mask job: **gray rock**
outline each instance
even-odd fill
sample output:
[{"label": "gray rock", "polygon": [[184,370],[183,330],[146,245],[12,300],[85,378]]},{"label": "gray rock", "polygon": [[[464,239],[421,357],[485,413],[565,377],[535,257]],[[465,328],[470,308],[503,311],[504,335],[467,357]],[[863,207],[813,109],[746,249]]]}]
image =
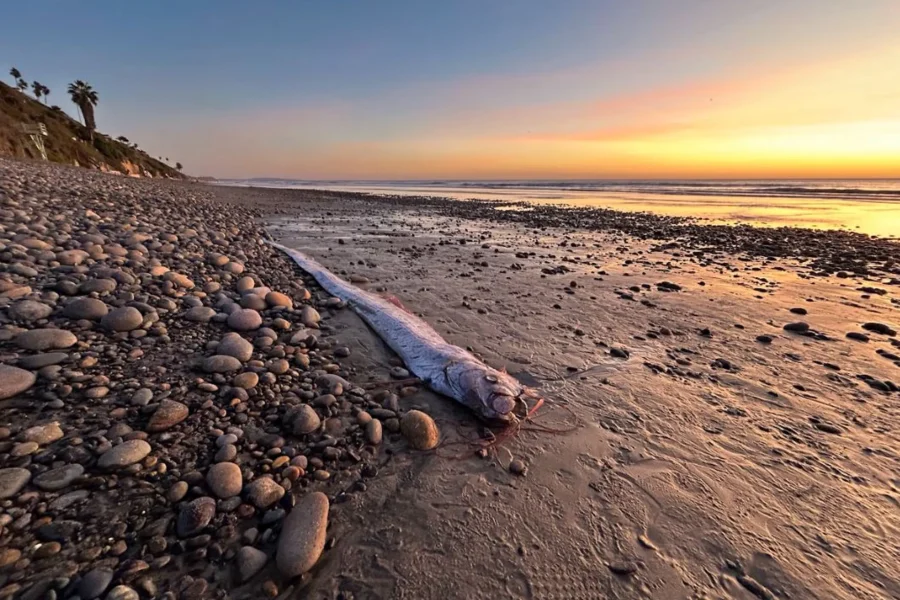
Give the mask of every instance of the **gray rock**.
[{"label": "gray rock", "polygon": [[31,473],[27,469],[21,468],[6,468],[0,470],[0,499],[5,499],[15,496],[28,482],[31,478]]},{"label": "gray rock", "polygon": [[242,308],[231,313],[227,320],[228,326],[238,331],[249,331],[257,329],[262,325],[262,316],[255,310],[247,308]]},{"label": "gray rock", "polygon": [[105,329],[118,332],[131,331],[140,327],[143,322],[143,316],[138,309],[130,306],[126,306],[112,310],[101,319],[101,324]]},{"label": "gray rock", "polygon": [[78,588],[78,594],[85,600],[92,600],[99,597],[109,586],[113,577],[113,572],[107,569],[97,568],[87,573],[80,582]]},{"label": "gray rock", "polygon": [[34,485],[44,491],[58,491],[67,487],[73,482],[84,474],[84,467],[78,463],[66,465],[49,470],[34,477],[33,482]]},{"label": "gray rock", "polygon": [[10,398],[30,389],[36,381],[36,377],[34,373],[15,367],[7,365],[0,365],[0,400]]},{"label": "gray rock", "polygon": [[214,309],[203,306],[195,306],[184,313],[184,318],[189,321],[203,323],[207,323],[215,316],[216,312]]},{"label": "gray rock", "polygon": [[179,513],[176,524],[176,532],[179,537],[190,537],[200,532],[210,523],[216,512],[216,504],[213,498],[204,496],[196,499],[184,505]]},{"label": "gray rock", "polygon": [[164,399],[159,405],[157,409],[151,417],[147,427],[147,431],[152,432],[156,432],[163,431],[170,428],[186,419],[189,414],[189,409],[183,404],[172,400]]},{"label": "gray rock", "polygon": [[301,405],[299,408],[289,414],[292,430],[295,435],[303,435],[308,434],[318,429],[321,424],[321,419],[314,409],[308,405]]},{"label": "gray rock", "polygon": [[[69,355],[62,352],[48,352],[22,357],[18,362],[19,366],[28,369],[39,369],[46,366],[55,365],[65,361]],[[0,386],[2,386],[3,377],[0,375]],[[3,394],[0,394],[1,399]]]},{"label": "gray rock", "polygon": [[203,370],[208,373],[222,373],[239,370],[242,365],[241,361],[237,358],[233,356],[222,354],[218,354],[205,358],[203,365]]},{"label": "gray rock", "polygon": [[403,416],[400,423],[401,431],[410,446],[416,449],[423,450],[427,450],[432,449],[437,446],[440,438],[438,429],[433,419],[428,415],[423,412],[416,410],[411,410]]},{"label": "gray rock", "polygon": [[21,348],[26,350],[39,351],[62,349],[70,347],[77,342],[76,336],[71,332],[66,330],[51,328],[33,329],[20,333],[15,339],[15,343]]},{"label": "gray rock", "polygon": [[37,443],[43,445],[51,443],[62,438],[64,434],[58,423],[54,421],[49,423],[35,426],[25,430],[22,436],[24,440]]},{"label": "gray rock", "polygon": [[95,293],[102,294],[111,292],[115,290],[117,286],[117,282],[115,280],[106,278],[87,280],[79,285],[78,290],[79,294],[84,294]]},{"label": "gray rock", "polygon": [[305,305],[301,311],[300,319],[303,324],[308,327],[315,327],[321,320],[320,314],[312,306]]},{"label": "gray rock", "polygon": [[152,400],[153,396],[153,391],[148,388],[140,388],[133,394],[131,400],[131,404],[137,406],[145,406]]},{"label": "gray rock", "polygon": [[12,305],[8,310],[9,315],[16,320],[29,322],[47,318],[53,311],[52,307],[40,302],[32,300],[22,300]]},{"label": "gray rock", "polygon": [[102,469],[113,469],[122,468],[138,462],[142,460],[151,452],[151,448],[150,444],[143,440],[137,439],[126,441],[114,447],[102,454],[98,461],[98,466]]},{"label": "gray rock", "polygon": [[243,362],[249,361],[252,356],[253,350],[253,345],[238,334],[232,333],[223,337],[216,349],[217,354],[232,356]]},{"label": "gray rock", "polygon": [[78,298],[67,304],[63,310],[63,315],[68,318],[78,320],[82,319],[91,320],[97,320],[101,319],[108,314],[109,310],[108,306],[99,299],[87,297]]},{"label": "gray rock", "polygon": [[328,520],[329,500],[322,492],[312,492],[304,497],[293,509],[284,521],[277,547],[276,563],[279,570],[285,577],[295,577],[308,571],[313,567],[320,557],[325,545]]},{"label": "gray rock", "polygon": [[115,587],[106,595],[105,600],[140,600],[139,594],[133,589],[125,585],[119,585]]},{"label": "gray rock", "polygon": [[285,490],[282,486],[275,482],[271,477],[264,476],[258,478],[247,485],[247,497],[252,504],[258,508],[266,508],[278,501],[284,496]]},{"label": "gray rock", "polygon": [[244,546],[238,550],[235,558],[240,581],[244,582],[250,579],[260,572],[267,562],[268,558],[265,552],[251,546]]},{"label": "gray rock", "polygon": [[225,499],[230,498],[239,494],[243,486],[242,472],[239,466],[232,462],[219,462],[210,467],[206,477],[207,484],[214,495],[221,499]]}]

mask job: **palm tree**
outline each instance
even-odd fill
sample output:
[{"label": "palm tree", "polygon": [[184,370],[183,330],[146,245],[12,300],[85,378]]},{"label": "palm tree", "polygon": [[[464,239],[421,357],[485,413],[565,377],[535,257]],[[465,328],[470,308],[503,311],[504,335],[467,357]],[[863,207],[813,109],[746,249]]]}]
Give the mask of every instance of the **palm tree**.
[{"label": "palm tree", "polygon": [[48,87],[41,84],[41,91],[44,98],[44,103],[46,106],[47,102],[47,99],[51,91]]},{"label": "palm tree", "polygon": [[38,81],[34,81],[32,84],[32,89],[36,99],[40,101],[43,91],[44,86]]},{"label": "palm tree", "polygon": [[28,87],[28,83],[23,79],[19,79],[16,83],[17,88],[24,94]]},{"label": "palm tree", "polygon": [[120,142],[127,144],[129,143],[129,140],[124,136],[118,136],[117,139]]},{"label": "palm tree", "polygon": [[14,67],[10,69],[9,73],[12,77],[13,78],[16,85],[21,78],[21,72],[16,68]]},{"label": "palm tree", "polygon": [[175,167],[178,171],[182,171],[183,169],[183,165],[179,162],[177,162]]},{"label": "palm tree", "polygon": [[68,92],[72,100],[78,107],[81,113],[84,124],[88,130],[90,135],[91,141],[93,141],[93,133],[96,126],[94,115],[94,108],[98,102],[98,94],[90,85],[81,80],[77,80],[68,86]]}]

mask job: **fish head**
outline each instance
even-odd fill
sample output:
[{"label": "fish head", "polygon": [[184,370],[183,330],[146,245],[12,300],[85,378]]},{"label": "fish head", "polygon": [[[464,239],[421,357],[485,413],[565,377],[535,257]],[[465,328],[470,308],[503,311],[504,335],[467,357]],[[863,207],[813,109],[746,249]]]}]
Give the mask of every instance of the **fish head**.
[{"label": "fish head", "polygon": [[478,362],[460,365],[455,386],[467,405],[485,419],[490,421],[513,422],[527,414],[526,398],[536,398],[537,394],[504,371],[500,371]]}]

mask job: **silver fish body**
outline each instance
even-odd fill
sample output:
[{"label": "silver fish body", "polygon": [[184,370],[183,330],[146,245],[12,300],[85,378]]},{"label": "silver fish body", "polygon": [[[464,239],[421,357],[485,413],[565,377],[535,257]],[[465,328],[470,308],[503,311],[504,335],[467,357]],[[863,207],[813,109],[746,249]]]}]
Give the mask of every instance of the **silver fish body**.
[{"label": "silver fish body", "polygon": [[535,397],[534,393],[508,374],[489,367],[469,352],[447,342],[426,322],[382,297],[359,288],[339,278],[313,259],[298,251],[267,240],[270,244],[284,252],[303,270],[315,278],[323,288],[346,303],[367,323],[404,362],[408,369],[432,389],[465,405],[487,420],[515,421],[515,412],[525,406],[523,397]]}]

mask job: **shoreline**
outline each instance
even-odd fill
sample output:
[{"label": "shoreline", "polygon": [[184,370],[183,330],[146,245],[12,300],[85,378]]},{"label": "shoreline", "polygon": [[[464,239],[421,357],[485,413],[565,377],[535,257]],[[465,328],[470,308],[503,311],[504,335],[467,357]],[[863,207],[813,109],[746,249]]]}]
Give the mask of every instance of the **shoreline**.
[{"label": "shoreline", "polygon": [[[85,201],[103,217],[93,226],[116,242],[119,225],[177,235],[147,250],[150,263],[112,253],[81,275],[95,274],[106,263],[137,278],[97,297],[114,307],[131,288],[182,304],[178,310],[157,312],[172,338],[168,348],[62,319],[66,299],[45,296],[47,264],[36,247],[25,252],[39,274],[31,296],[53,308],[48,320],[23,325],[29,329],[58,323],[79,338],[57,372],[74,389],[58,403],[46,397],[61,381],[42,377],[11,409],[9,438],[0,441],[0,468],[22,463],[36,475],[75,458],[74,446],[85,447],[84,474],[59,493],[27,486],[0,506],[0,512],[16,514],[0,536],[0,556],[13,547],[32,562],[0,566],[1,587],[54,585],[47,576],[62,564],[72,590],[91,569],[109,569],[116,581],[146,593],[147,579],[185,599],[222,588],[233,596],[466,598],[474,597],[685,598],[708,597],[887,598],[900,593],[900,581],[891,567],[900,557],[889,543],[900,532],[897,427],[897,392],[885,386],[900,379],[898,337],[862,328],[866,322],[900,325],[894,243],[849,234],[773,241],[761,231],[725,232],[654,216],[612,211],[543,212],[549,223],[456,201],[364,197],[339,193],[138,181],[0,161],[0,169],[21,170],[19,181],[54,181],[27,204],[66,198],[63,212]],[[422,388],[380,394],[343,390],[321,413],[343,454],[335,462],[321,454],[332,445],[289,434],[284,414],[295,396],[299,405],[317,399],[318,379],[291,358],[288,373],[266,376],[284,347],[340,367],[338,373],[359,388],[387,379],[397,360],[352,311],[333,306],[289,260],[258,240],[268,235],[307,252],[341,277],[366,278],[365,288],[393,294],[450,340],[544,391],[548,401],[536,424],[562,430],[577,416],[579,429],[564,436],[523,430],[486,459],[476,458],[468,441],[485,435],[472,413]],[[258,426],[309,459],[323,457],[326,482],[305,471],[283,497],[321,488],[331,499],[326,549],[310,573],[292,581],[277,574],[272,559],[287,504],[264,510],[217,510],[205,533],[184,539],[173,530],[183,502],[211,493],[204,478],[218,449],[209,428],[247,414],[237,460],[257,478],[276,472],[270,439],[250,435]],[[180,290],[168,297],[144,271],[159,257],[197,281],[216,280],[234,302],[234,283],[195,243],[214,239],[263,284],[294,297],[294,311],[261,310],[266,327],[283,316],[291,327],[272,344],[255,346],[248,368],[260,378],[244,412],[225,404],[231,377],[193,371],[194,361],[209,356],[228,325],[183,323],[191,296],[219,311],[212,299]],[[84,518],[89,529],[101,526],[76,503],[61,513],[38,506],[90,489],[110,527],[127,522],[124,534],[105,532],[135,550],[83,558],[84,532],[62,540],[54,558],[33,558],[40,518],[63,523]],[[98,435],[117,421],[134,429],[123,436],[151,442],[150,460],[113,475],[96,467]],[[414,407],[435,417],[446,445],[431,453],[412,452],[387,421]],[[25,459],[9,457],[27,426],[57,418],[65,435]],[[190,416],[167,432],[143,434],[154,404],[165,391],[189,407]],[[158,374],[151,408],[131,405],[131,371],[142,362],[171,368]],[[290,341],[301,324],[301,281],[322,316],[317,340]],[[244,585],[233,579],[244,544],[263,551],[267,565]],[[364,411],[385,422],[381,445],[366,444],[356,419]],[[151,497],[149,517],[124,514],[107,499]],[[168,500],[168,488],[185,479],[191,483],[184,501]],[[15,364],[23,352],[2,341],[0,363]],[[7,257],[0,279],[20,282],[31,276],[12,271]],[[513,457],[527,465],[524,478],[508,472]],[[807,261],[788,258],[791,243],[808,253]],[[89,388],[108,387],[104,398],[88,398]],[[81,367],[77,361],[96,355],[99,364]],[[182,235],[197,222],[199,238]],[[784,325],[801,322],[809,329],[785,330]],[[81,220],[69,235],[87,233]],[[124,204],[140,218],[120,215]],[[137,346],[146,356],[125,358]],[[875,264],[861,260],[874,248]],[[36,228],[37,237],[61,234]]]}]

